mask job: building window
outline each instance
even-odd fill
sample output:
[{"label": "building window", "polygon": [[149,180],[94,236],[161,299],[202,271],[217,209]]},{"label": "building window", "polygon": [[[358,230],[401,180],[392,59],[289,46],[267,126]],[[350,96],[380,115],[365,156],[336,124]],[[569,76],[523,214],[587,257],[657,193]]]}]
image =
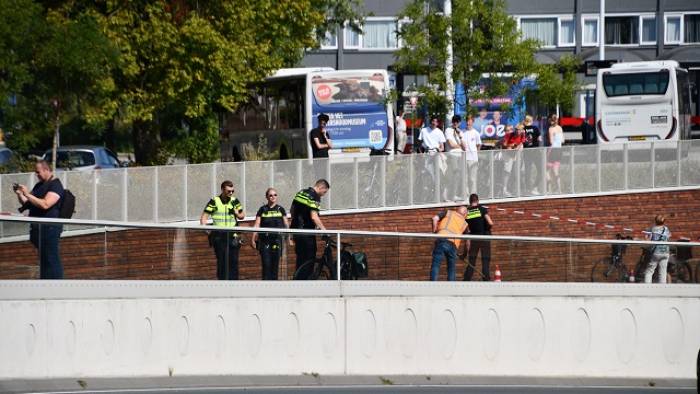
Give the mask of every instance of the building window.
[{"label": "building window", "polygon": [[582,44],[585,46],[593,46],[598,45],[598,18],[584,18],[583,23],[583,35]]},{"label": "building window", "polygon": [[656,18],[653,16],[641,16],[641,44],[656,44]]},{"label": "building window", "polygon": [[360,44],[360,34],[354,31],[349,27],[346,26],[344,29],[344,48],[359,48]]},{"label": "building window", "polygon": [[562,18],[559,22],[559,46],[575,46],[575,23],[573,19],[566,19]]},{"label": "building window", "polygon": [[396,20],[367,20],[363,26],[362,43],[362,48],[369,49],[394,49],[398,48],[397,41],[397,25]]},{"label": "building window", "polygon": [[639,44],[639,18],[635,16],[615,16],[613,17],[605,17],[605,45],[620,45]]},{"label": "building window", "polygon": [[679,44],[681,41],[681,16],[667,16],[665,24],[665,43],[670,44]]},{"label": "building window", "polygon": [[700,43],[700,14],[694,14],[690,15],[684,15],[684,24],[683,28],[684,32],[684,43]]},{"label": "building window", "polygon": [[521,21],[521,29],[524,39],[533,39],[539,41],[543,47],[554,47],[557,42],[557,18],[523,18]]},{"label": "building window", "polygon": [[321,42],[321,49],[337,49],[337,36],[335,32],[336,31],[327,31],[324,38]]}]

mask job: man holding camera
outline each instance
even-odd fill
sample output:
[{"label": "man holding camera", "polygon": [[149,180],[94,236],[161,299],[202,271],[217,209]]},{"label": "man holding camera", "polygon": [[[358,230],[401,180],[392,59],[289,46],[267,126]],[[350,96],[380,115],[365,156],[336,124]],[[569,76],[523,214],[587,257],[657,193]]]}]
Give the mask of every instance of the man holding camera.
[{"label": "man holding camera", "polygon": [[[200,224],[207,225],[210,216],[214,226],[221,228],[231,228],[238,225],[238,220],[244,219],[245,216],[240,201],[233,195],[234,191],[233,183],[229,180],[225,180],[221,185],[221,194],[210,200],[206,206],[200,218]],[[239,235],[231,231],[214,231],[209,234],[209,244],[214,248],[217,261],[217,279],[222,280],[238,280],[238,262],[240,246],[240,240]]]},{"label": "man holding camera", "polygon": [[[59,179],[55,178],[49,164],[43,160],[39,160],[35,167],[35,175],[39,181],[30,193],[25,185],[13,184],[13,189],[16,194],[21,205],[19,212],[29,211],[29,217],[58,218],[60,213],[60,201],[64,195],[64,189]],[[30,241],[38,251],[40,259],[40,279],[63,279],[63,267],[60,259],[59,240],[63,228],[62,224],[32,223],[30,229]]]}]

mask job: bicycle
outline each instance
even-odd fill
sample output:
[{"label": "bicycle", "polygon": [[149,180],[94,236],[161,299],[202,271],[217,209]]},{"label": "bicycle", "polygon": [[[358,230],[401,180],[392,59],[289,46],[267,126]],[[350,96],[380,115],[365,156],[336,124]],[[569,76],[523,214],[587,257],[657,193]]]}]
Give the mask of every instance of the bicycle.
[{"label": "bicycle", "polygon": [[[685,257],[683,248],[671,247],[671,252],[667,266],[667,283],[693,283],[693,278],[692,271],[688,261],[689,259]],[[651,250],[647,248],[644,248],[635,269],[637,276],[638,282],[644,281],[643,274],[651,257]],[[654,272],[652,281],[658,278],[658,272]]]},{"label": "bicycle", "polygon": [[[325,243],[321,257],[310,260],[302,264],[295,272],[293,276],[293,280],[333,280],[337,279],[336,272],[337,263],[333,256],[333,248],[337,249],[337,242],[333,240],[330,236],[322,236],[322,239]],[[367,276],[368,272],[368,267],[365,254],[357,252],[353,253],[349,250],[352,246],[352,243],[341,242],[341,279],[346,280],[356,280]]]},{"label": "bicycle", "polygon": [[[626,266],[623,261],[623,257],[626,251],[627,245],[625,244],[613,244],[611,247],[611,252],[610,256],[602,259],[594,264],[591,273],[591,282],[606,282],[610,283],[619,282],[628,282],[630,277],[629,273]],[[618,240],[631,240],[631,237],[624,237],[618,233],[615,238]]]}]

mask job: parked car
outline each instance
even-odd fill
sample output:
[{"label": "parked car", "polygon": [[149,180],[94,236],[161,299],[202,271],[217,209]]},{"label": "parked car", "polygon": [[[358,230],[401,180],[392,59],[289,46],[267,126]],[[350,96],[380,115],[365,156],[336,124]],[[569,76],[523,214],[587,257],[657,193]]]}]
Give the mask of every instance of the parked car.
[{"label": "parked car", "polygon": [[8,148],[4,147],[3,147],[1,148],[0,149],[0,166],[5,166],[9,164],[13,156],[13,151]]},{"label": "parked car", "polygon": [[[70,170],[88,170],[104,168],[116,168],[124,166],[113,152],[105,147],[99,146],[76,145],[74,146],[62,146],[57,149],[57,169]],[[45,152],[42,158],[50,162],[52,159],[52,149]]]}]

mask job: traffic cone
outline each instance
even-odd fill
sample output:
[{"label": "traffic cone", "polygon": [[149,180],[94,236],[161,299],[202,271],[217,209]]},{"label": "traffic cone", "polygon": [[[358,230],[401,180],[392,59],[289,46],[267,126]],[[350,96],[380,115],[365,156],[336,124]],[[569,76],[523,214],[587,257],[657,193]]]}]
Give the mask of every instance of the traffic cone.
[{"label": "traffic cone", "polygon": [[496,267],[494,274],[494,282],[501,282],[502,276],[502,274],[499,266],[497,264]]},{"label": "traffic cone", "polygon": [[636,280],[635,279],[634,270],[630,269],[628,275],[628,282],[633,283],[635,283]]}]

